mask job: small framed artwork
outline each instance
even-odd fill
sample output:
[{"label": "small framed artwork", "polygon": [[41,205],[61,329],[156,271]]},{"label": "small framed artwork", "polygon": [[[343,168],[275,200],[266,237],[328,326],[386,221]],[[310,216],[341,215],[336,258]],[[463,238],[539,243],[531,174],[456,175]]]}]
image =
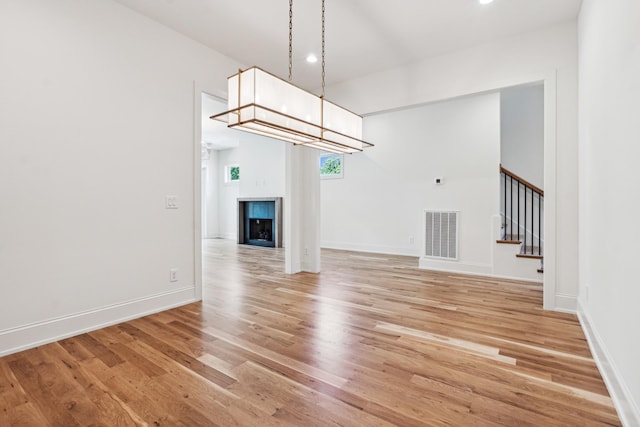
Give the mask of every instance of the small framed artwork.
[{"label": "small framed artwork", "polygon": [[343,178],[344,174],[344,154],[323,154],[319,156],[319,161],[320,175],[321,179],[332,179]]},{"label": "small framed artwork", "polygon": [[240,178],[240,169],[239,165],[235,164],[236,165],[229,165],[225,166],[225,183],[239,182]]}]

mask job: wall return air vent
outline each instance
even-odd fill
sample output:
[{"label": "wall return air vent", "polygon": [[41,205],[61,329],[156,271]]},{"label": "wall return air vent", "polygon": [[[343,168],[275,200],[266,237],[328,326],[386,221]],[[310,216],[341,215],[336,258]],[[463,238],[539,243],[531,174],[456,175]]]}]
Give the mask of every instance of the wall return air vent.
[{"label": "wall return air vent", "polygon": [[451,260],[458,260],[458,228],[459,212],[455,211],[444,211],[424,210],[424,257]]}]

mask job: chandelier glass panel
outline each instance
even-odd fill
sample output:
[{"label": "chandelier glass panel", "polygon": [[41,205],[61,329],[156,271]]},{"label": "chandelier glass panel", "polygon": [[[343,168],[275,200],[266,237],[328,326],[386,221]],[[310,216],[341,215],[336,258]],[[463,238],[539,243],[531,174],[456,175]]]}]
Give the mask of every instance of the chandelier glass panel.
[{"label": "chandelier glass panel", "polygon": [[[224,122],[230,127],[290,142],[299,145],[306,145],[326,151],[340,153],[354,153],[373,145],[362,140],[362,117],[324,99],[324,94],[319,96],[298,87],[256,66],[242,70],[228,78],[228,111],[210,117]],[[324,90],[324,0],[322,0],[323,8],[323,75],[322,86]],[[291,52],[289,60],[291,66]]]}]

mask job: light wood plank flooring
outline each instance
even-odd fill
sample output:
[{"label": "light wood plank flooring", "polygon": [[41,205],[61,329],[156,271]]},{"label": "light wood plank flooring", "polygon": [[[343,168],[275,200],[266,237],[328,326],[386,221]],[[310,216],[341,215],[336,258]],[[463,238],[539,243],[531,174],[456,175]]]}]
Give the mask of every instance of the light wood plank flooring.
[{"label": "light wood plank flooring", "polygon": [[290,276],[283,274],[283,250],[243,246],[221,240],[204,241],[205,291],[204,301],[0,358],[0,426],[282,426],[575,426],[620,425],[575,315],[543,312],[540,285],[418,270],[416,258],[327,250],[322,251],[323,272],[318,275],[304,273]]}]

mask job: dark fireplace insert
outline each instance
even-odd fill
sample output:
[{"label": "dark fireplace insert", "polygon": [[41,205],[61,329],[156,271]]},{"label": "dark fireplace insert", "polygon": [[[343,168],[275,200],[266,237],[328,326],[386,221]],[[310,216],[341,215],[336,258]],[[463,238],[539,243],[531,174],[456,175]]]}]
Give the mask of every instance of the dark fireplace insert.
[{"label": "dark fireplace insert", "polygon": [[265,244],[269,243],[272,244],[273,242],[273,220],[268,218],[249,218],[249,239],[250,243],[255,244],[261,242]]}]

